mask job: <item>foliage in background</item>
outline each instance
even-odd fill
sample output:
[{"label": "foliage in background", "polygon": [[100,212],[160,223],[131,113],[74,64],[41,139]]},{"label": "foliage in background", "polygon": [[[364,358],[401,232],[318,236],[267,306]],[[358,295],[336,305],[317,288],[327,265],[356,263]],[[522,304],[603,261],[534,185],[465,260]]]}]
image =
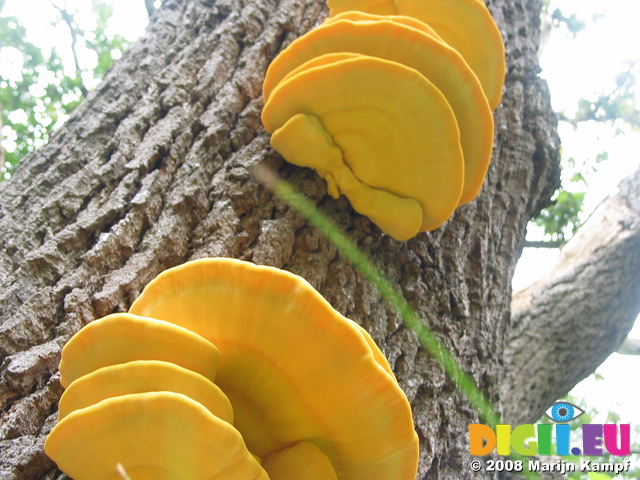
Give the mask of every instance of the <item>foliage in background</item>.
[{"label": "foliage in background", "polygon": [[[23,156],[47,141],[49,133],[57,122],[60,116],[71,112],[79,102],[80,94],[77,82],[64,74],[64,68],[60,57],[53,50],[46,58],[40,49],[26,39],[26,30],[18,24],[18,19],[13,17],[0,17],[0,43],[2,50],[10,48],[21,54],[22,62],[18,78],[0,78],[0,100],[4,127],[3,132],[17,145],[13,151],[5,151],[2,179],[8,178]],[[4,51],[3,56],[9,52]]]},{"label": "foliage in background", "polygon": [[587,22],[585,19],[578,17],[575,13],[567,16],[562,12],[560,8],[555,8],[551,10],[550,0],[545,0],[543,3],[543,13],[549,15],[555,28],[564,27],[575,37],[580,31],[586,30]]},{"label": "foliage in background", "polygon": [[[2,147],[9,141],[12,147],[0,150],[0,181],[9,178],[22,158],[28,153],[47,142],[51,131],[72,112],[84,97],[89,88],[107,72],[115,58],[119,57],[128,44],[121,35],[107,35],[107,26],[114,9],[108,4],[99,0],[94,0],[92,10],[95,17],[95,28],[86,31],[76,24],[73,14],[60,7],[56,7],[60,14],[54,25],[65,23],[69,29],[76,69],[72,75],[66,72],[62,59],[54,49],[47,53],[28,40],[26,30],[15,17],[6,17],[1,15],[4,0],[0,4],[0,58],[11,58],[16,63],[10,73],[5,67],[0,73],[0,105],[2,112]],[[83,42],[85,48],[97,55],[96,63],[94,67],[83,66],[74,47],[77,41]]]},{"label": "foliage in background", "polygon": [[[552,199],[553,205],[545,209],[532,222],[541,229],[543,236],[542,241],[528,241],[527,246],[556,248],[560,246],[574,234],[581,224],[581,217],[584,198],[589,185],[588,181],[590,176],[596,173],[600,164],[607,159],[607,152],[595,153],[588,161],[578,162],[572,158],[562,157],[562,184]],[[577,131],[584,122],[595,122],[607,125],[617,134],[624,134],[625,129],[640,130],[640,109],[637,103],[636,95],[640,70],[640,59],[630,59],[625,62],[613,79],[611,91],[598,93],[594,98],[582,98],[579,102],[575,113],[570,116],[563,112],[556,112],[559,120],[568,123]],[[574,13],[567,15],[558,8],[553,8],[550,0],[544,0],[543,15],[547,15],[551,20],[553,27],[565,30],[573,38],[604,17],[603,13],[597,12],[589,18],[581,18]]]},{"label": "foliage in background", "polygon": [[637,81],[640,70],[640,59],[630,59],[623,63],[621,70],[615,77],[613,89],[607,93],[603,93],[593,99],[581,99],[578,105],[578,109],[573,117],[568,117],[563,113],[559,113],[560,119],[576,127],[582,122],[593,121],[606,123],[617,129],[617,133],[622,133],[622,126],[626,125],[635,130],[640,130],[640,112],[636,99]]},{"label": "foliage in background", "polygon": [[[602,152],[588,161],[578,162],[573,158],[562,158],[562,179],[561,188],[556,191],[552,199],[553,204],[543,210],[533,222],[542,229],[545,239],[540,246],[547,247],[561,247],[578,229],[582,223],[580,216],[590,176],[596,173],[599,165],[608,159],[608,152]],[[532,246],[537,246],[535,242],[528,242]]]}]

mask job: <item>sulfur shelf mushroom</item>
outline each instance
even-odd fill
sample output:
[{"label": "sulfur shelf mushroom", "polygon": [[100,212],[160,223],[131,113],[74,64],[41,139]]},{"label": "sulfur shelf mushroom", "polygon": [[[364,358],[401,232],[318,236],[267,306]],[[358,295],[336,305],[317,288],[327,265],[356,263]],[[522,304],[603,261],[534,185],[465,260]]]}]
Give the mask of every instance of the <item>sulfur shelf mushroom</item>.
[{"label": "sulfur shelf mushroom", "polygon": [[150,392],[113,397],[71,413],[55,426],[45,442],[45,451],[67,475],[76,480],[115,480],[120,478],[115,467],[119,462],[131,478],[137,480],[209,479],[222,480],[269,480],[267,474],[248,451],[240,434],[233,426],[217,417],[199,403],[181,394],[170,392]]},{"label": "sulfur shelf mushroom", "polygon": [[[417,471],[418,445],[408,402],[398,385],[381,353],[374,354],[375,345],[365,332],[337,312],[303,279],[287,272],[231,259],[202,259],[165,271],[150,283],[131,307],[131,313],[174,322],[201,335],[217,345],[222,355],[215,381],[229,398],[233,407],[236,427],[243,437],[249,450],[264,462],[276,462],[276,457],[294,455],[299,447],[301,458],[313,457],[319,468],[327,467],[325,456],[339,480],[414,480]],[[317,449],[310,451],[302,445],[287,453],[287,449],[301,442],[311,442]]]},{"label": "sulfur shelf mushroom", "polygon": [[505,51],[500,32],[484,2],[477,0],[327,0],[331,16],[347,11],[354,10],[383,15],[396,15],[411,16],[433,27],[446,42],[463,56],[480,80],[492,110],[500,104],[505,73]]},{"label": "sulfur shelf mushroom", "polygon": [[229,423],[233,424],[233,412],[230,402],[218,386],[202,375],[169,362],[150,360],[140,360],[100,368],[79,378],[71,383],[62,396],[59,403],[58,420],[61,420],[73,411],[88,407],[108,398],[137,393],[168,391],[183,394],[206,407],[212,414]]},{"label": "sulfur shelf mushroom", "polygon": [[324,25],[339,20],[349,20],[358,22],[386,20],[394,22],[416,29],[441,41],[444,41],[442,39],[432,27],[419,20],[409,16],[393,15],[379,15],[358,11],[349,10],[328,18],[323,23]]},{"label": "sulfur shelf mushroom", "polygon": [[341,192],[347,197],[356,211],[371,218],[384,232],[398,240],[406,240],[421,231],[434,229],[448,219],[460,200],[464,179],[463,159],[457,122],[449,104],[440,91],[419,72],[402,64],[368,56],[359,56],[304,70],[278,84],[269,97],[262,114],[262,121],[268,131],[272,133],[271,143],[290,163],[314,168],[327,182],[329,193],[336,199]]},{"label": "sulfur shelf mushroom", "polygon": [[61,384],[66,388],[75,380],[102,367],[137,360],[158,360],[171,362],[198,373],[214,382],[216,369],[220,361],[220,353],[214,344],[192,332],[171,323],[151,318],[145,318],[125,313],[119,313],[110,315],[90,323],[81,329],[64,347],[60,364]]},{"label": "sulfur shelf mushroom", "polygon": [[374,14],[387,16],[396,14],[396,9],[394,0],[327,0],[327,4],[330,9],[330,15],[332,16],[338,13],[349,11],[361,11]]},{"label": "sulfur shelf mushroom", "polygon": [[[348,52],[381,58],[402,64],[419,72],[444,94],[455,115],[464,157],[464,186],[458,205],[470,202],[479,192],[490,162],[493,140],[493,119],[490,108],[478,79],[459,53],[433,36],[400,22],[404,17],[393,17],[396,21],[377,16],[364,16],[358,21],[350,20],[359,16],[352,13],[343,19],[335,18],[294,41],[272,62],[266,74],[263,87],[265,98],[269,99],[272,89],[290,74],[316,65],[314,59],[329,53]],[[425,155],[423,162],[442,161],[435,155]],[[264,118],[270,113],[268,107],[278,108],[278,104],[266,103]],[[362,174],[352,166],[353,160],[344,159],[352,168],[357,178]],[[365,158],[358,160],[361,165],[367,163]],[[395,163],[389,154],[388,163]],[[311,66],[304,63],[311,61]]]},{"label": "sulfur shelf mushroom", "polygon": [[337,480],[336,474],[329,460],[320,450],[317,446],[308,441],[301,441],[278,452],[271,454],[265,461],[262,466],[269,475],[270,480],[292,480],[296,479],[313,480]]},{"label": "sulfur shelf mushroom", "polygon": [[374,360],[381,367],[395,380],[395,376],[383,353],[382,353],[369,334],[365,329],[356,323],[346,317],[345,320],[347,321],[359,331],[367,343],[373,355]]}]

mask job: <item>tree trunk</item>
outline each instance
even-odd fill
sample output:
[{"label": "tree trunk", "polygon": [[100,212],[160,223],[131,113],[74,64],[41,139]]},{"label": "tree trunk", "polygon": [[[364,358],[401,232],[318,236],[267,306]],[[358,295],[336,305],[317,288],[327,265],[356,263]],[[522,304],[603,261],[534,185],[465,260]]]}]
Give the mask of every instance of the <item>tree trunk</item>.
[{"label": "tree trunk", "polygon": [[260,124],[261,84],[266,68],[282,47],[326,18],[323,0],[170,0],[157,12],[144,38],[135,43],[48,144],[27,158],[11,181],[0,186],[0,243],[5,253],[0,259],[1,310],[0,343],[1,378],[0,473],[1,479],[51,479],[60,474],[42,451],[43,441],[55,422],[56,404],[61,392],[57,367],[62,345],[86,323],[112,312],[125,311],[147,283],[162,270],[192,259],[208,256],[228,256],[284,268],[305,277],[337,310],[366,327],[388,358],[411,403],[421,444],[419,479],[480,478],[469,467],[467,428],[479,418],[440,367],[419,345],[397,315],[354,267],[345,261],[320,233],[254,179],[252,168],[265,165],[287,179],[337,222],[395,285],[497,406],[503,349],[510,322],[511,277],[524,240],[525,225],[545,205],[558,183],[558,141],[547,89],[537,72],[540,0],[492,0],[488,4],[505,38],[508,66],[503,104],[495,113],[496,133],[493,161],[480,196],[440,228],[400,244],[384,235],[366,218],[355,214],[346,200],[327,197],[324,182],[312,171],[288,165],[269,146],[269,137]]}]

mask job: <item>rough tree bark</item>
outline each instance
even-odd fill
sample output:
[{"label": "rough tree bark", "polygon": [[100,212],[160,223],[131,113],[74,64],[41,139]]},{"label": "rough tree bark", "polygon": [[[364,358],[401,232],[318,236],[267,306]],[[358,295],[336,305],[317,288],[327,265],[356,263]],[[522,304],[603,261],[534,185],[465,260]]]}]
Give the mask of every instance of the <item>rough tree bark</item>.
[{"label": "rough tree bark", "polygon": [[287,165],[269,146],[268,136],[260,124],[262,78],[269,62],[285,44],[326,18],[323,0],[169,0],[156,12],[145,37],[135,43],[48,144],[25,160],[11,181],[0,186],[0,292],[1,304],[0,349],[0,478],[7,479],[55,478],[60,474],[42,451],[43,441],[55,422],[56,403],[61,393],[57,367],[62,344],[85,324],[108,313],[126,310],[148,281],[162,270],[191,259],[207,256],[229,256],[288,269],[306,278],[342,313],[367,327],[386,355],[412,405],[422,447],[418,479],[479,478],[469,470],[467,427],[479,417],[391,309],[380,301],[380,296],[319,232],[254,180],[252,168],[264,164],[294,184],[346,231],[386,274],[497,406],[502,372],[502,353],[510,322],[511,275],[522,247],[526,222],[547,203],[558,182],[558,141],[546,87],[537,72],[540,0],[490,0],[488,4],[503,33],[507,49],[508,70],[503,103],[496,113],[495,156],[480,196],[439,229],[401,244],[383,235],[368,220],[354,213],[346,200],[327,197],[324,183],[311,171]]}]

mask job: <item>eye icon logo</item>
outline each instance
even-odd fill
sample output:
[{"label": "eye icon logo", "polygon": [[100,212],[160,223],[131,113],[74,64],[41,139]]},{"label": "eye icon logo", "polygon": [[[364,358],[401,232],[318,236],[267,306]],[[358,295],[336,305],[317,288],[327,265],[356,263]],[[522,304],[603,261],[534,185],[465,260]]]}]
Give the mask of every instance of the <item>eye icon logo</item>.
[{"label": "eye icon logo", "polygon": [[545,413],[552,421],[557,422],[569,422],[581,416],[585,412],[580,408],[570,403],[560,401],[551,406]]}]

